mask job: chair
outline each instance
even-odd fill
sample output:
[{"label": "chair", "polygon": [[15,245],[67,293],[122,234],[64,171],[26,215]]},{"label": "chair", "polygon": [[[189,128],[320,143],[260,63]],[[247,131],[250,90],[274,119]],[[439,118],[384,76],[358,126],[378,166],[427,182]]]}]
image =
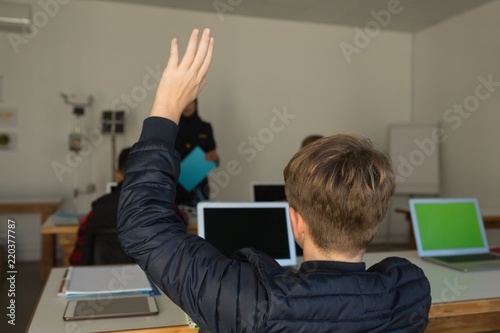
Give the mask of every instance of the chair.
[{"label": "chair", "polygon": [[125,253],[121,246],[120,242],[118,238],[116,228],[98,228],[93,231],[92,239],[93,239],[91,260],[90,264],[95,265],[123,264],[130,263],[135,263],[135,260],[127,255]]}]

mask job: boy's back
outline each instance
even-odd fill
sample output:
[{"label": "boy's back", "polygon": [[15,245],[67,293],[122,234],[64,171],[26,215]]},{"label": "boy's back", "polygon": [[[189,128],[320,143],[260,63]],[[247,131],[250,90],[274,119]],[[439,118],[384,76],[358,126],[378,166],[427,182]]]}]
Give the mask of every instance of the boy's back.
[{"label": "boy's back", "polygon": [[141,141],[135,145],[129,161],[122,199],[120,213],[122,245],[137,261],[153,279],[155,283],[201,327],[209,332],[330,332],[334,331],[351,332],[369,331],[374,332],[422,332],[427,324],[427,315],[430,305],[430,287],[422,271],[416,266],[401,258],[389,258],[366,270],[363,262],[342,262],[322,260],[310,260],[303,263],[299,272],[295,273],[284,269],[268,256],[253,249],[243,249],[237,253],[237,259],[229,259],[200,237],[185,234],[185,226],[169,208],[175,195],[170,189],[176,176],[175,171],[162,172],[178,161],[168,139],[163,142],[151,137],[147,133],[175,133],[175,124],[158,118],[150,118],[145,121]]}]

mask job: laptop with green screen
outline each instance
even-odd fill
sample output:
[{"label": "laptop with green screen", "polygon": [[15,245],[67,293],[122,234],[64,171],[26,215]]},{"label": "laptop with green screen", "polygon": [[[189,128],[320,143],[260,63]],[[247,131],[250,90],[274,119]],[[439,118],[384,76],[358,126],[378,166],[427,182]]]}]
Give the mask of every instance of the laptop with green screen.
[{"label": "laptop with green screen", "polygon": [[448,267],[464,271],[500,269],[500,256],[490,252],[486,234],[478,201],[476,198],[417,198],[409,200],[409,205],[418,253],[420,257]]}]

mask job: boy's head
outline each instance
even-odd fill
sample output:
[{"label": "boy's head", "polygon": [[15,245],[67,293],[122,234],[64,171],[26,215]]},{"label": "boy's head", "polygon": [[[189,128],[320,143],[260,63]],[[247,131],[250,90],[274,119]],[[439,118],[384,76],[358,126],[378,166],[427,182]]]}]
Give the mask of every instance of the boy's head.
[{"label": "boy's head", "polygon": [[364,251],[375,235],[387,211],[389,200],[395,191],[395,177],[391,159],[385,154],[374,149],[370,140],[361,136],[348,134],[339,134],[317,140],[301,149],[290,161],[284,170],[285,190],[288,202],[300,215],[307,225],[312,240],[318,249],[326,253],[333,251],[354,255]]}]

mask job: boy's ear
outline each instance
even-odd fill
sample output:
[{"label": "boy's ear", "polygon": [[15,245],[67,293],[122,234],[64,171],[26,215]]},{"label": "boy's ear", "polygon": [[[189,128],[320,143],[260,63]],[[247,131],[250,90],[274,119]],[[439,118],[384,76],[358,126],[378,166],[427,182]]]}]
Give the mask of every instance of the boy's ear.
[{"label": "boy's ear", "polygon": [[298,212],[292,207],[289,208],[289,209],[291,225],[293,234],[296,241],[299,245],[301,248],[303,245],[303,241],[306,230],[304,229],[306,228],[305,223],[301,216],[299,212]]}]

